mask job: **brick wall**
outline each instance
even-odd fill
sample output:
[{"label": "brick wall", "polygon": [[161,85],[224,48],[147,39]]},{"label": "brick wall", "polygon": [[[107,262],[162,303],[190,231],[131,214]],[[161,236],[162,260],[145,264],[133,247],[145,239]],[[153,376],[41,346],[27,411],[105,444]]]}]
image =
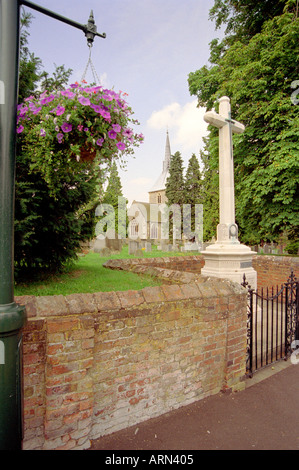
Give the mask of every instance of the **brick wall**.
[{"label": "brick wall", "polygon": [[271,256],[267,255],[267,256],[256,255],[253,259],[253,267],[257,272],[257,279],[258,289],[265,288],[270,288],[277,285],[279,286],[287,281],[290,275],[292,270],[299,281],[299,257]]},{"label": "brick wall", "polygon": [[16,302],[26,305],[28,321],[24,331],[24,410],[25,424],[24,449],[87,449],[90,445],[90,440],[138,423],[226,389],[239,390],[244,388],[246,342],[246,293],[242,288],[228,281],[199,279],[196,275],[163,270],[165,280],[173,283],[136,291],[101,293],[46,297],[17,297]]},{"label": "brick wall", "polygon": [[[257,283],[259,289],[279,285],[286,282],[292,270],[299,280],[299,257],[276,256],[266,255],[255,255],[253,258],[253,267],[257,272]],[[204,258],[201,254],[196,256],[171,257],[131,259],[123,260],[110,260],[106,263],[107,267],[114,269],[120,269],[141,270],[141,265],[147,268],[152,268],[167,269],[195,273],[200,273],[204,263]],[[156,269],[152,269],[154,274],[158,272]]]}]

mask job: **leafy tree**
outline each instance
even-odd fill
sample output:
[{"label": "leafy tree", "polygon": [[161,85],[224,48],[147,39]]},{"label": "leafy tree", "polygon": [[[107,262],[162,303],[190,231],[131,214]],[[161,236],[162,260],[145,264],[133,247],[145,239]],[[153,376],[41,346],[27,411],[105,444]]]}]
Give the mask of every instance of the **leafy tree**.
[{"label": "leafy tree", "polygon": [[[202,204],[202,184],[201,173],[200,169],[199,162],[195,154],[193,154],[189,160],[187,169],[185,177],[184,187],[185,195],[184,199],[185,203],[190,210],[190,214],[185,207],[184,217],[191,217],[191,224],[190,228],[193,235],[195,233],[196,215],[196,205]],[[186,236],[188,235],[184,229],[184,233]]]},{"label": "leafy tree", "polygon": [[226,24],[226,34],[225,43],[237,40],[242,40],[242,42],[247,42],[256,34],[260,33],[263,25],[267,21],[283,13],[283,9],[288,2],[287,0],[263,0],[261,3],[254,0],[215,0],[214,5],[210,11],[210,18],[215,20],[216,28],[220,27],[224,24]]},{"label": "leafy tree", "polygon": [[[238,13],[230,20],[231,30],[237,31],[239,25],[242,30],[242,38],[247,37],[246,41],[240,40],[237,36],[224,46],[214,42],[211,47],[213,64],[209,67],[205,66],[189,75],[189,93],[196,95],[200,106],[205,106],[209,109],[218,107],[217,99],[226,94],[231,98],[233,118],[244,123],[246,127],[245,133],[234,138],[235,181],[236,201],[236,217],[240,230],[241,240],[246,243],[258,243],[261,239],[275,241],[285,232],[291,241],[295,239],[298,225],[298,173],[299,133],[298,108],[291,102],[292,84],[298,77],[298,53],[299,21],[297,13],[294,9],[295,1],[275,2],[277,9],[280,2],[285,6],[284,12],[266,21],[255,30],[256,35],[245,29],[246,20],[238,22]],[[208,148],[211,168],[218,168],[218,130],[211,129]],[[249,6],[250,2],[215,2],[215,5],[243,4]],[[222,19],[229,20],[223,13]],[[261,1],[256,8],[261,8]]]},{"label": "leafy tree", "polygon": [[125,235],[124,233],[128,223],[127,217],[125,220],[126,227],[119,227],[119,218],[123,223],[124,213],[120,214],[119,209],[124,212],[124,209],[121,205],[119,208],[119,198],[123,198],[123,194],[121,180],[118,172],[117,165],[115,161],[113,161],[110,168],[110,174],[108,180],[108,185],[103,197],[102,204],[107,204],[113,207],[113,212],[104,211],[105,222],[107,223],[107,228],[112,227],[118,233],[120,230],[120,234]]},{"label": "leafy tree", "polygon": [[[210,241],[216,234],[217,225],[219,222],[219,180],[218,159],[212,158],[212,155],[218,152],[218,143],[217,139],[210,139],[204,138],[205,148],[201,152],[200,156],[203,164],[202,198],[203,210],[203,241]],[[216,148],[212,147],[216,145]]]},{"label": "leafy tree", "polygon": [[173,155],[172,155],[170,160],[169,175],[166,182],[166,191],[165,193],[168,201],[168,205],[174,204],[178,204],[182,205],[185,201],[184,178],[183,172],[184,170],[183,165],[183,161],[180,152],[177,152]]},{"label": "leafy tree", "polygon": [[[182,237],[180,232],[178,237],[178,233],[177,230],[182,229],[183,225],[182,224],[182,208],[185,201],[185,189],[183,161],[180,152],[177,152],[173,155],[172,155],[170,160],[169,175],[166,181],[165,193],[167,200],[167,205],[170,211],[171,205],[173,210],[169,213],[169,235],[171,240]],[[174,227],[176,227],[176,233],[174,233]],[[176,209],[175,205],[179,205]]]},{"label": "leafy tree", "polygon": [[26,13],[23,9],[23,11],[20,22],[20,56],[19,79],[19,102],[23,101],[27,97],[31,95],[35,92],[37,85],[40,79],[42,64],[41,60],[28,50],[28,39],[29,33],[28,29],[34,16],[30,13]]},{"label": "leafy tree", "polygon": [[55,70],[52,77],[46,72],[44,70],[40,76],[41,83],[41,87],[42,91],[55,89],[56,90],[63,90],[63,89],[68,81],[72,73],[72,69],[65,70],[64,66],[58,66],[54,63],[55,69]]}]

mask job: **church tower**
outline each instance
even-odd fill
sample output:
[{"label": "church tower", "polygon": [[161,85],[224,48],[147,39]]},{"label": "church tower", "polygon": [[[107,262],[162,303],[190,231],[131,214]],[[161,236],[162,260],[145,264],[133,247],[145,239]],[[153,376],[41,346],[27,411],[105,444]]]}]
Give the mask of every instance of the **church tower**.
[{"label": "church tower", "polygon": [[166,184],[167,177],[169,176],[169,167],[170,165],[171,153],[169,135],[168,130],[167,132],[165,150],[165,156],[164,158],[162,172],[153,187],[149,192],[149,204],[159,204],[167,202],[167,199],[165,194]]}]

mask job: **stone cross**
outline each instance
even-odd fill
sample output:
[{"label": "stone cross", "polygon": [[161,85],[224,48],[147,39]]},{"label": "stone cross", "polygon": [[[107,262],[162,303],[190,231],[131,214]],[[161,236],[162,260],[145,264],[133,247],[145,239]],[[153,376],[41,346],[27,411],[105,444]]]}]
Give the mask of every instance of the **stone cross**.
[{"label": "stone cross", "polygon": [[219,128],[219,204],[220,222],[217,233],[217,242],[236,241],[237,237],[237,227],[235,223],[235,207],[234,184],[233,142],[232,141],[232,134],[235,133],[239,134],[243,133],[245,129],[244,125],[231,119],[231,112],[230,99],[225,96],[219,99],[219,115],[214,111],[210,111],[205,114],[204,119],[207,123]]}]

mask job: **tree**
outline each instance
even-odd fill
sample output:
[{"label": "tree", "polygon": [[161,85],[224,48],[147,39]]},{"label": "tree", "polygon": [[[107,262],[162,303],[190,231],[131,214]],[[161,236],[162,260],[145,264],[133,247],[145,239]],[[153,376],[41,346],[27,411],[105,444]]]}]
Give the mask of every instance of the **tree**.
[{"label": "tree", "polygon": [[34,16],[30,13],[23,11],[20,22],[20,56],[19,79],[19,102],[23,101],[27,97],[33,94],[36,89],[38,83],[40,79],[42,64],[41,60],[34,55],[34,54],[30,52],[27,46],[29,33],[28,29]]},{"label": "tree", "polygon": [[[119,198],[123,198],[122,186],[118,171],[116,162],[114,161],[111,165],[110,170],[110,174],[108,179],[108,183],[102,202],[103,206],[105,204],[112,206],[114,212],[108,212],[104,210],[103,214],[105,218],[105,222],[107,223],[107,228],[112,227],[116,232],[116,233],[120,232],[120,234],[125,236],[126,229],[128,222],[125,213],[124,207],[119,205]],[[121,222],[121,226],[119,226],[119,221]],[[125,223],[125,227],[123,226]]]},{"label": "tree", "polygon": [[256,34],[260,33],[263,25],[267,21],[273,19],[274,17],[282,14],[285,6],[289,2],[286,0],[265,0],[261,2],[257,2],[254,0],[215,0],[214,5],[210,11],[210,18],[215,20],[216,28],[220,27],[224,24],[226,24],[226,35],[225,42],[231,43],[236,40],[242,40],[242,42],[247,42]]},{"label": "tree", "polygon": [[[190,229],[192,233],[191,238],[194,238],[194,234],[196,229],[196,218],[197,212],[196,210],[198,205],[202,204],[202,184],[201,173],[200,169],[199,162],[195,154],[193,154],[189,160],[187,169],[185,177],[184,190],[185,194],[184,201],[188,208],[187,212],[186,207],[183,215],[185,220],[188,217],[190,217],[191,223]],[[185,236],[188,236],[188,234],[184,231]]]},{"label": "tree", "polygon": [[[170,160],[169,175],[166,181],[165,196],[166,194],[168,210],[173,209],[169,215],[169,236],[171,240],[174,239],[181,238],[182,220],[182,208],[185,201],[185,191],[183,169],[183,161],[180,152],[177,152],[173,155],[172,155]],[[175,227],[175,233],[173,232]]]},{"label": "tree", "polygon": [[[126,155],[132,153],[132,142],[141,142],[143,135],[134,135],[133,130],[128,127],[131,122],[130,115],[134,114],[122,98],[113,91],[98,89],[99,97],[93,87],[82,88],[75,84],[62,95],[56,92],[64,86],[71,72],[57,66],[53,79],[47,74],[40,74],[41,62],[28,52],[27,46],[28,28],[32,16],[26,16],[23,20],[24,29],[22,33],[21,48],[21,81],[19,102],[25,97],[31,96],[18,106],[18,131],[16,165],[15,232],[15,281],[30,280],[35,277],[63,270],[72,260],[76,259],[82,242],[95,236],[96,208],[99,203],[101,185],[105,168],[109,162],[119,156],[119,152]],[[80,150],[89,143],[95,149],[90,160]],[[45,77],[41,87],[57,87],[42,94],[36,87],[42,77]],[[109,129],[95,140],[95,131]],[[100,99],[106,100],[111,108],[109,113],[108,106],[102,106]],[[71,106],[73,114],[65,113]],[[83,126],[84,120],[87,116],[89,121]],[[97,99],[97,104],[91,101]]]},{"label": "tree", "polygon": [[[287,4],[283,13],[270,19],[259,26],[260,32],[253,35],[248,32],[246,41],[236,38],[224,47],[218,44],[218,53],[214,41],[212,48],[214,65],[204,67],[189,75],[189,91],[198,97],[199,105],[217,109],[217,99],[226,94],[231,98],[233,118],[244,123],[246,127],[245,133],[234,137],[235,184],[236,200],[236,220],[239,226],[241,240],[245,243],[257,243],[263,240],[276,241],[285,232],[291,241],[295,238],[298,225],[298,173],[299,131],[298,110],[291,100],[292,84],[298,77],[298,54],[299,20],[294,11],[294,1],[281,3]],[[218,131],[212,129],[209,138],[210,166],[218,167]],[[231,23],[237,31],[237,14]],[[239,24],[245,37],[245,21]],[[238,2],[215,2],[215,4],[232,4]],[[244,1],[239,4],[250,4]]]}]

